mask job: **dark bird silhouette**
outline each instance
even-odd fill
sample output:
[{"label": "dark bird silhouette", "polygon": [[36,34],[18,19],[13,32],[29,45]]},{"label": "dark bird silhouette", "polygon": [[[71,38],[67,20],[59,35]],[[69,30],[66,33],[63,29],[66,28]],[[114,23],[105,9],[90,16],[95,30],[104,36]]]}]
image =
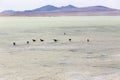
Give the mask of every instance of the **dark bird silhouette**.
[{"label": "dark bird silhouette", "polygon": [[66,33],[63,34],[66,35]]},{"label": "dark bird silhouette", "polygon": [[42,42],[45,40],[41,39],[39,40]]},{"label": "dark bird silhouette", "polygon": [[14,47],[16,44],[14,41],[13,43]]},{"label": "dark bird silhouette", "polygon": [[29,44],[29,41],[27,41],[27,44]]},{"label": "dark bird silhouette", "polygon": [[71,39],[69,39],[69,42],[71,42]]},{"label": "dark bird silhouette", "polygon": [[57,39],[53,39],[55,43],[56,42],[59,41]]},{"label": "dark bird silhouette", "polygon": [[88,42],[91,40],[87,39],[87,43]]},{"label": "dark bird silhouette", "polygon": [[34,39],[31,40],[34,42],[36,42],[36,40]]}]

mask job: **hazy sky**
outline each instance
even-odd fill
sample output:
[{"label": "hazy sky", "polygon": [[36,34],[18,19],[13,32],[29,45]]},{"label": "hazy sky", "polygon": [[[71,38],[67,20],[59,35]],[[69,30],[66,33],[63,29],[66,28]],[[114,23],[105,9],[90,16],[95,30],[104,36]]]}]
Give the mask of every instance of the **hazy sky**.
[{"label": "hazy sky", "polygon": [[36,8],[46,5],[50,4],[48,5],[63,6],[71,4],[79,7],[91,6],[100,5],[101,5],[113,8],[120,9],[120,0],[0,0],[0,11],[7,10],[21,10],[19,11],[23,10],[27,10]]}]

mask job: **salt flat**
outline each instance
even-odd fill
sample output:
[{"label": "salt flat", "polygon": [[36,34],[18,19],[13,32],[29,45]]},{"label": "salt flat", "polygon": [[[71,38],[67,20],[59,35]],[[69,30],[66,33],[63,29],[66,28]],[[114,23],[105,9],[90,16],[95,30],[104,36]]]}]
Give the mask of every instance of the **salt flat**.
[{"label": "salt flat", "polygon": [[[0,80],[120,80],[120,53],[119,55],[120,49],[120,26],[119,28],[120,22],[120,17],[108,16],[105,17],[103,16],[98,17],[94,16],[90,17],[86,16],[84,17],[1,17],[0,20],[0,40],[1,38],[0,45]],[[16,42],[16,46],[12,46],[12,42]],[[44,42],[40,42],[39,38],[40,39],[44,39],[45,41]],[[58,39],[58,42],[54,42],[53,39]],[[36,42],[32,42],[32,39],[36,39]],[[26,41],[30,41],[30,44],[26,44]],[[71,43],[70,41],[69,43],[68,39],[72,39]],[[90,40],[90,42],[87,42],[88,37]],[[63,34],[66,33],[66,35]]]}]

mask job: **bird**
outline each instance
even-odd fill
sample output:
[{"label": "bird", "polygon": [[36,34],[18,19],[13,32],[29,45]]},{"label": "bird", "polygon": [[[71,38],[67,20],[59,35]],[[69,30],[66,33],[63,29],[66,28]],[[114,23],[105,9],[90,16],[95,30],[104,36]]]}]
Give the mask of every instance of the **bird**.
[{"label": "bird", "polygon": [[36,40],[34,39],[31,40],[34,42],[36,42]]},{"label": "bird", "polygon": [[39,40],[42,42],[45,40],[41,39]]},{"label": "bird", "polygon": [[14,41],[13,43],[14,47],[16,44]]},{"label": "bird", "polygon": [[71,42],[71,39],[69,39],[69,42]]},{"label": "bird", "polygon": [[63,34],[66,35],[66,33]]},{"label": "bird", "polygon": [[53,39],[55,43],[56,42],[59,41],[57,39]]},{"label": "bird", "polygon": [[87,43],[88,42],[91,40],[87,39]]},{"label": "bird", "polygon": [[29,44],[29,41],[27,41],[27,44]]}]

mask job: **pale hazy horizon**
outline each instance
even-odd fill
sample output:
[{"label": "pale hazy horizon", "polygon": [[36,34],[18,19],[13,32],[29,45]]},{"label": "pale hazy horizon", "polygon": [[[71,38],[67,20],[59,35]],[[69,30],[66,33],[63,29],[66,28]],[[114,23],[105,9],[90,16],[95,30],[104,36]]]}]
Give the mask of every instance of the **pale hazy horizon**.
[{"label": "pale hazy horizon", "polygon": [[81,7],[94,6],[99,5],[108,7],[118,9],[120,9],[120,4],[119,6],[120,0],[105,0],[107,1],[103,0],[63,0],[65,1],[57,0],[48,0],[50,1],[46,0],[48,1],[43,0],[45,1],[41,0],[35,0],[37,1],[33,0],[28,1],[30,0],[20,0],[22,1],[14,0],[8,0],[10,1],[6,0],[0,0],[0,12],[6,10],[11,10],[20,11],[33,9],[38,8],[42,6],[49,5],[53,5],[58,7],[63,6],[69,5],[73,5],[77,7]]}]

